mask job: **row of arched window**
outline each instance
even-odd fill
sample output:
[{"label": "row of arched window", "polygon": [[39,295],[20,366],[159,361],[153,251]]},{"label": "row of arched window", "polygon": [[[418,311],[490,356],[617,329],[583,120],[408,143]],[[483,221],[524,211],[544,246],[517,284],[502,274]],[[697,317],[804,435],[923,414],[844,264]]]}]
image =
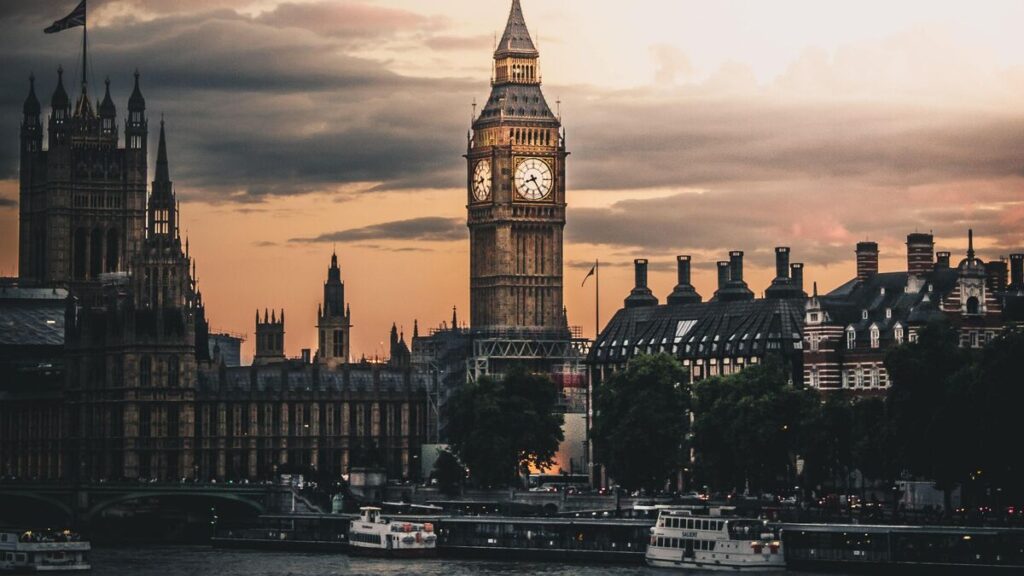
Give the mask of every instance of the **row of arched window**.
[{"label": "row of arched window", "polygon": [[540,146],[551,146],[552,136],[551,130],[541,129],[516,128],[511,130],[510,140],[512,144]]},{"label": "row of arched window", "polygon": [[119,231],[115,228],[110,228],[105,231],[98,227],[90,231],[82,226],[75,231],[73,238],[73,249],[72,274],[74,278],[81,279],[94,278],[105,272],[115,272],[119,270],[121,250],[121,240]]}]

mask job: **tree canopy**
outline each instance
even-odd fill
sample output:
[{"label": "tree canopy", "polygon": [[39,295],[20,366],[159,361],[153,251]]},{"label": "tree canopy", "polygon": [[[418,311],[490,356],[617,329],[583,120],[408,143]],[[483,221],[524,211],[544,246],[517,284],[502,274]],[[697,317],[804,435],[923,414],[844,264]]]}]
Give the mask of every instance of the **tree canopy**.
[{"label": "tree canopy", "polygon": [[650,489],[660,488],[669,477],[680,470],[686,461],[685,439],[689,426],[690,393],[687,372],[677,360],[666,354],[637,357],[631,361],[626,369],[614,374],[595,391],[594,403],[595,413],[594,428],[595,448],[600,460],[619,484],[629,489],[645,488]]},{"label": "tree canopy", "polygon": [[473,481],[484,487],[507,485],[532,467],[543,470],[551,466],[559,444],[564,438],[562,430],[563,416],[558,410],[558,391],[555,385],[547,376],[529,373],[524,367],[515,367],[500,381],[491,377],[483,377],[458,389],[448,400],[446,410],[450,446],[461,462],[465,464]]},{"label": "tree canopy", "polygon": [[[801,447],[799,441],[808,436],[803,433],[809,417],[819,405],[817,393],[789,385],[789,376],[781,361],[769,356],[764,362],[728,376],[711,378],[695,384],[693,396],[694,414],[694,445],[697,454],[696,471],[700,481],[724,490],[751,491],[771,490],[777,487],[793,486],[795,458]],[[821,448],[827,453],[831,448]]]}]

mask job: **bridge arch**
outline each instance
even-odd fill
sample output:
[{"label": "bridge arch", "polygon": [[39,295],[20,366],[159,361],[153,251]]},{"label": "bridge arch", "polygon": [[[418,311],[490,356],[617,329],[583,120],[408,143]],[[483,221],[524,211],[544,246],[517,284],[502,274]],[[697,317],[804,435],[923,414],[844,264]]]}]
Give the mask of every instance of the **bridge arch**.
[{"label": "bridge arch", "polygon": [[45,505],[51,509],[58,511],[69,522],[73,520],[75,516],[73,508],[67,503],[57,498],[43,494],[23,491],[0,490],[0,502],[7,500],[26,500]]},{"label": "bridge arch", "polygon": [[91,506],[85,514],[85,518],[90,521],[107,509],[116,505],[149,498],[176,498],[196,500],[220,500],[245,505],[258,515],[266,513],[264,505],[250,497],[224,492],[205,491],[195,492],[191,491],[187,492],[170,490],[166,491],[155,491],[133,492],[118,494],[108,498],[104,498]]}]

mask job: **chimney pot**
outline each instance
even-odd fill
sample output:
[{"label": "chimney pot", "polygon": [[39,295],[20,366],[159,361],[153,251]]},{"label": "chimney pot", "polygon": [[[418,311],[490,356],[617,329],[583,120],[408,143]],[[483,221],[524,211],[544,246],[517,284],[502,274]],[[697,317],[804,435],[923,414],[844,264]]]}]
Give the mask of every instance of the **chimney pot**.
[{"label": "chimney pot", "polygon": [[1009,289],[1019,291],[1024,289],[1024,253],[1015,253],[1010,255],[1010,282]]},{"label": "chimney pot", "polygon": [[803,273],[804,263],[794,263],[790,265],[790,274],[793,286],[802,292],[804,285]]},{"label": "chimney pot", "polygon": [[878,263],[879,255],[878,244],[875,242],[866,241],[857,243],[856,250],[857,278],[862,281],[866,280],[878,273]]},{"label": "chimney pot", "polygon": [[648,259],[634,259],[635,277],[635,288],[647,288],[647,279]]},{"label": "chimney pot", "polygon": [[688,255],[679,255],[677,258],[677,283],[680,285],[691,285],[691,257]]},{"label": "chimney pot", "polygon": [[743,282],[743,260],[744,252],[740,251],[730,251],[730,280],[734,282]]},{"label": "chimney pot", "polygon": [[912,233],[907,236],[907,252],[908,272],[911,274],[924,274],[932,270],[934,267],[933,259],[934,243],[933,235],[924,233]]},{"label": "chimney pot", "polygon": [[730,280],[730,262],[726,261],[717,261],[718,277],[718,289],[722,290]]},{"label": "chimney pot", "polygon": [[935,269],[948,269],[950,266],[951,253],[947,251],[936,252],[936,258]]},{"label": "chimney pot", "polygon": [[789,277],[789,269],[790,247],[776,247],[775,251],[776,253],[776,277],[781,279]]}]

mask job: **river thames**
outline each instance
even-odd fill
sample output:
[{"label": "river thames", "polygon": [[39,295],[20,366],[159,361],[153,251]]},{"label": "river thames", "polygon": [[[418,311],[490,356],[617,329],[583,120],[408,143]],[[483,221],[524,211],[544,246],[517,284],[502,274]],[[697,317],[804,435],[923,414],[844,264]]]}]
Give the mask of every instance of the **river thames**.
[{"label": "river thames", "polygon": [[570,564],[511,562],[439,559],[425,560],[395,560],[352,558],[342,554],[319,554],[216,549],[200,546],[166,546],[127,548],[97,548],[92,552],[93,576],[322,576],[394,576],[414,574],[418,576],[520,575],[577,576],[634,575],[666,575],[673,571],[634,566],[609,565],[603,566]]}]

